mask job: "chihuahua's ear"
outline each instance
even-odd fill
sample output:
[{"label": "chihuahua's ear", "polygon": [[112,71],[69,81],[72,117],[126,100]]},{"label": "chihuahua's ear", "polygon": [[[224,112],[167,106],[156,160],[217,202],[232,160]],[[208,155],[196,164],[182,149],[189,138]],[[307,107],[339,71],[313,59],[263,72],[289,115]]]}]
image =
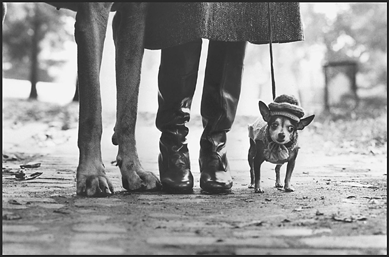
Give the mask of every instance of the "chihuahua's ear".
[{"label": "chihuahua's ear", "polygon": [[270,118],[270,111],[266,104],[264,102],[260,101],[259,100],[259,104],[258,102],[260,112],[265,122],[268,122]]},{"label": "chihuahua's ear", "polygon": [[312,122],[315,116],[316,115],[313,115],[309,116],[303,119],[301,119],[297,126],[297,130],[302,130]]}]

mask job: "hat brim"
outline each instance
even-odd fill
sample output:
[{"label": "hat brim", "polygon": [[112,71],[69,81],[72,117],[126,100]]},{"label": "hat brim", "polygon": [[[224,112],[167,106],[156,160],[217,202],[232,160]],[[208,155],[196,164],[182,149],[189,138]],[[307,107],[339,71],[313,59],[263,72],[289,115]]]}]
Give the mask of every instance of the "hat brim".
[{"label": "hat brim", "polygon": [[283,115],[283,116],[287,116],[285,114],[289,115],[296,118],[293,118],[295,121],[298,117],[298,120],[304,116],[304,109],[299,106],[285,102],[277,103],[273,102],[269,104],[269,108],[271,112],[275,113],[275,112],[284,114]]}]

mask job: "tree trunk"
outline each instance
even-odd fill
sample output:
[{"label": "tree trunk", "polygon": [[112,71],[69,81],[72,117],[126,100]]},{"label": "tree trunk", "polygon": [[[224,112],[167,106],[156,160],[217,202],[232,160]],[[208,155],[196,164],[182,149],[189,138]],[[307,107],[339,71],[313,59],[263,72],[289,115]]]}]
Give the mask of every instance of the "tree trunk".
[{"label": "tree trunk", "polygon": [[30,75],[31,89],[29,97],[30,100],[36,100],[38,97],[36,85],[38,81],[38,68],[39,40],[39,36],[40,22],[38,6],[35,3],[35,17],[34,17],[32,26],[33,26],[32,44],[31,49],[31,58]]}]

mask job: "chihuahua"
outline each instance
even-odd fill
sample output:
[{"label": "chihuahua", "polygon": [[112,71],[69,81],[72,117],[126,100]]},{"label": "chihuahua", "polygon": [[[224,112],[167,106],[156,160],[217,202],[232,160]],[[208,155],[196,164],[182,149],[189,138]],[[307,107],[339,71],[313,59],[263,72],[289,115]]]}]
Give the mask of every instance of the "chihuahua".
[{"label": "chihuahua", "polygon": [[[259,118],[249,127],[250,147],[248,153],[248,160],[250,167],[251,182],[249,188],[254,188],[256,194],[265,192],[260,185],[260,169],[263,162],[267,161],[276,165],[275,169],[276,177],[275,188],[284,188],[285,192],[292,192],[295,190],[291,187],[290,182],[295,163],[298,153],[299,148],[298,143],[298,130],[302,130],[312,122],[314,115],[301,119],[304,115],[304,110],[299,106],[296,97],[289,95],[280,95],[268,106],[259,100],[259,109],[263,119]],[[286,176],[285,177],[284,186],[280,183],[280,167],[287,162]]]}]

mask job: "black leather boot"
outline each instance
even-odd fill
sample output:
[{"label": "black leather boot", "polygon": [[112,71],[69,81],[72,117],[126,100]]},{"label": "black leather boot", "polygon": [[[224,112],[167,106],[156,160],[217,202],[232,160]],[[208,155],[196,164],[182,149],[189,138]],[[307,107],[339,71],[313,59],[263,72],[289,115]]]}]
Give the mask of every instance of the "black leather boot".
[{"label": "black leather boot", "polygon": [[159,106],[156,121],[156,126],[162,133],[160,140],[159,171],[163,190],[172,193],[187,193],[193,191],[193,177],[191,173],[189,154],[186,142],[186,137],[189,131],[185,124],[190,120],[190,111],[192,100],[196,85],[202,43],[201,38],[192,42],[161,50],[161,63],[158,78],[159,93],[158,98]]},{"label": "black leather boot", "polygon": [[220,132],[218,133],[213,133],[213,134],[201,139],[200,144],[201,146],[199,160],[201,174],[200,181],[200,187],[204,190],[211,193],[228,192],[231,188],[233,184],[232,178],[229,169],[226,153],[225,147],[226,141],[226,132]]},{"label": "black leather boot", "polygon": [[160,178],[162,185],[164,191],[175,193],[187,193],[192,191],[193,187],[193,177],[190,170],[190,161],[188,149],[186,143],[184,143],[187,130],[178,129],[169,133],[166,131],[162,133],[159,145],[160,146],[159,163]]},{"label": "black leather boot", "polygon": [[235,118],[241,87],[241,83],[246,42],[230,42],[210,41],[208,52],[206,71],[201,106],[201,112],[204,130],[200,142],[200,153],[199,160],[201,176],[200,177],[200,187],[205,191],[212,193],[229,192],[233,184],[232,178],[230,173],[225,149],[227,138],[227,132],[230,130]]}]

